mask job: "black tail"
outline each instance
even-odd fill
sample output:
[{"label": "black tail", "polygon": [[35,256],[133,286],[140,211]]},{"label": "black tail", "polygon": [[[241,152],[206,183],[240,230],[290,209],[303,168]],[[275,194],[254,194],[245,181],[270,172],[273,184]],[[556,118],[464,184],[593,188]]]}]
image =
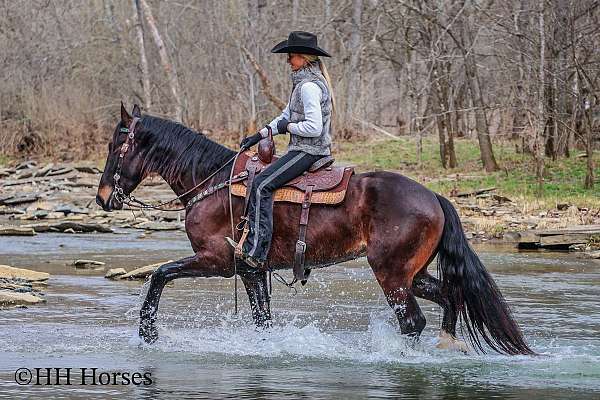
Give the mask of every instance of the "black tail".
[{"label": "black tail", "polygon": [[512,355],[521,354],[535,354],[528,346],[503,297],[491,276],[469,244],[465,235],[458,215],[455,209],[448,199],[436,194],[444,213],[445,220],[442,238],[438,248],[438,269],[441,275],[443,293],[447,293],[450,303],[461,316],[467,327],[469,338],[473,346],[485,353],[479,336],[495,351]]}]

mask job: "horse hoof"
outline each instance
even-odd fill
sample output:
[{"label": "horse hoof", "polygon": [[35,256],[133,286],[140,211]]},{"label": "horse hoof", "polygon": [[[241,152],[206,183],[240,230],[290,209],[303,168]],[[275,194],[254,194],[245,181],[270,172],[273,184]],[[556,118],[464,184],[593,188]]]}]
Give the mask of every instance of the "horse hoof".
[{"label": "horse hoof", "polygon": [[143,326],[141,325],[139,329],[139,336],[148,344],[152,344],[156,342],[158,338],[158,329],[153,325],[147,326]]},{"label": "horse hoof", "polygon": [[463,341],[458,339],[447,332],[441,331],[438,338],[439,340],[436,346],[439,349],[457,351],[467,354],[469,351],[467,344]]}]

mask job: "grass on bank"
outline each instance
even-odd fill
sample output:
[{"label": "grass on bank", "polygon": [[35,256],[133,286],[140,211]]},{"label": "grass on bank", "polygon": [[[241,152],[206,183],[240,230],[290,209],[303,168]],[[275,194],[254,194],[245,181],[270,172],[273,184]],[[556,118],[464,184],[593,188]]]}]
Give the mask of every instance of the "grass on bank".
[{"label": "grass on bank", "polygon": [[598,167],[600,152],[595,152],[596,182],[594,189],[586,190],[583,186],[586,173],[586,159],[574,155],[581,153],[575,150],[570,158],[562,158],[556,161],[546,159],[544,191],[542,196],[538,196],[534,162],[530,154],[517,153],[514,142],[494,143],[494,152],[501,170],[493,173],[486,173],[482,168],[478,144],[475,140],[465,139],[455,140],[456,155],[459,167],[452,169],[442,169],[437,140],[433,138],[423,138],[422,162],[418,163],[415,139],[402,138],[398,140],[390,139],[350,143],[338,143],[335,156],[337,159],[347,161],[356,165],[359,171],[380,170],[390,170],[397,171],[416,180],[432,190],[448,195],[451,190],[466,191],[496,186],[498,193],[513,199],[524,201],[533,209],[555,207],[557,203],[570,203],[582,207],[600,207],[600,171]]}]

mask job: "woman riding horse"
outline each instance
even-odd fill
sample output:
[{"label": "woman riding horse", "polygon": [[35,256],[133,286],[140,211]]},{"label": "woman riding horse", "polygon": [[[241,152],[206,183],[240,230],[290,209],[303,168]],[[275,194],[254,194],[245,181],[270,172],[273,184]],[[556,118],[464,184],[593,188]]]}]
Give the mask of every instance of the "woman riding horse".
[{"label": "woman riding horse", "polygon": [[[318,47],[316,34],[300,31],[290,32],[288,39],[277,44],[271,51],[275,53],[288,53],[288,62],[292,70],[291,77],[293,85],[292,92],[288,103],[280,115],[254,135],[243,139],[240,148],[249,148],[269,135],[269,129],[274,134],[291,133],[287,153],[271,164],[253,180],[249,200],[247,219],[249,231],[241,250],[241,258],[251,267],[262,269],[267,258],[271,242],[273,229],[273,194],[276,189],[305,172],[318,160],[329,155],[331,142],[330,127],[333,99],[330,78],[320,56],[331,57],[326,51]],[[228,240],[233,247],[238,245],[232,240]]]}]

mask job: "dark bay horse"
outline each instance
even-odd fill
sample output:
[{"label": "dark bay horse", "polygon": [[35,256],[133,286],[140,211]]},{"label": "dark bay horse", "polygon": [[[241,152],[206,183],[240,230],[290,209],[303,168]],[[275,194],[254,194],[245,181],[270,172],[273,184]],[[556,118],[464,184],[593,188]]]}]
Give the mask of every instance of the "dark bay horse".
[{"label": "dark bay horse", "polygon": [[[350,181],[345,200],[336,206],[313,204],[307,235],[306,266],[316,268],[365,256],[398,320],[402,334],[418,339],[426,323],[415,296],[437,303],[443,310],[442,335],[455,341],[457,319],[461,316],[473,347],[484,352],[483,342],[496,351],[508,354],[533,354],[494,281],[468,243],[456,211],[448,200],[407,177],[392,172],[368,172],[354,175]],[[150,174],[159,174],[179,196],[192,188],[232,158],[235,152],[184,126],[168,120],[142,114],[136,105],[131,116],[122,106],[121,117],[109,145],[105,169],[100,181],[96,201],[106,211],[123,208],[123,204],[115,194],[114,176],[123,144],[133,117],[140,118],[135,128],[135,136],[123,158],[119,184],[128,195]],[[159,300],[165,284],[174,279],[186,277],[232,277],[234,273],[233,249],[223,239],[231,234],[228,194],[226,188],[197,203],[186,213],[185,228],[195,255],[162,265],[152,275],[149,289],[140,313],[139,335],[149,344],[158,338],[156,322]],[[274,206],[274,234],[268,260],[272,268],[281,269],[292,268],[300,209],[299,204],[277,202]],[[268,325],[271,318],[266,272],[255,272],[239,261],[238,273],[249,297],[253,318],[257,325]],[[231,169],[230,164],[200,188],[181,198],[184,204],[204,187],[227,180]],[[428,274],[427,267],[437,254],[441,276],[439,280]],[[243,198],[233,197],[233,214],[237,223],[243,210]]]}]

